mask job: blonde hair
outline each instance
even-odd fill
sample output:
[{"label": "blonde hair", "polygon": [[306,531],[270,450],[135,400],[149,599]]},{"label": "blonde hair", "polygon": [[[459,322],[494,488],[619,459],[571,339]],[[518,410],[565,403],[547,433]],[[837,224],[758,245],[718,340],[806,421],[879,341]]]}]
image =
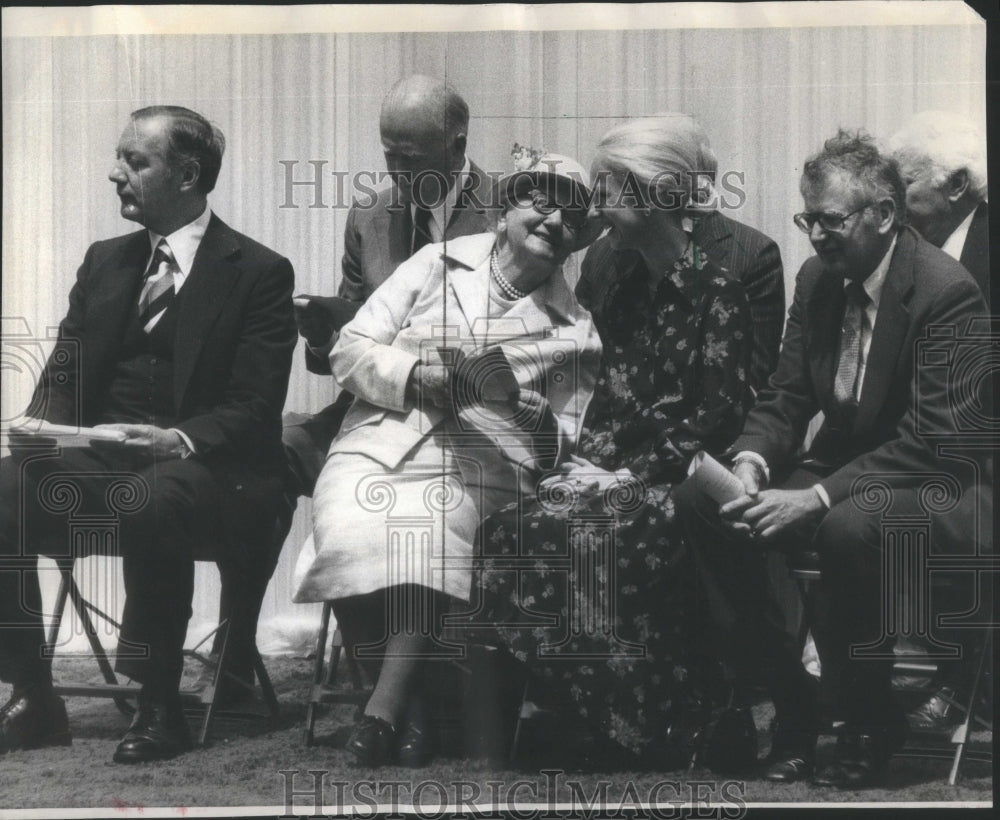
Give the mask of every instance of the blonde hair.
[{"label": "blonde hair", "polygon": [[595,176],[600,165],[614,172],[633,177],[647,197],[647,203],[662,207],[680,207],[693,210],[710,210],[714,208],[714,183],[717,171],[717,160],[704,130],[692,117],[680,113],[667,112],[632,120],[611,128],[598,143],[594,160]]}]

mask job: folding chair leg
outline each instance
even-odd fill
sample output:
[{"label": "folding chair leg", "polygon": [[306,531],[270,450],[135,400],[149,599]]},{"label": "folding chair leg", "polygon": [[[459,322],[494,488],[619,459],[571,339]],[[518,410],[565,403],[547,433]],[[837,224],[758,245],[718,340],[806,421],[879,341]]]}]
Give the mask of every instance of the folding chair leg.
[{"label": "folding chair leg", "polygon": [[[72,574],[72,567],[60,569],[62,577],[56,603],[57,608],[50,635],[49,645],[54,647],[58,638],[58,634],[67,597],[70,599],[79,617],[93,654],[97,662],[105,682],[113,686],[118,686],[119,682],[107,657],[105,650],[100,642],[94,622]],[[124,697],[115,697],[114,701],[119,711],[126,716],[134,715],[135,709]]]},{"label": "folding chair leg", "polygon": [[217,664],[214,671],[211,694],[205,705],[205,710],[201,725],[196,742],[198,746],[204,746],[207,736],[209,726],[216,711],[216,702],[220,682],[228,661],[229,645],[231,626],[231,621],[225,621],[221,628],[224,632]]},{"label": "folding chair leg", "polygon": [[957,778],[969,732],[974,716],[975,705],[979,695],[979,688],[983,677],[986,657],[990,652],[991,635],[987,630],[977,666],[977,670],[971,688],[963,722],[956,728],[952,739],[956,746],[952,764],[948,779],[948,785],[952,786],[956,784]]},{"label": "folding chair leg", "polygon": [[265,666],[259,652],[254,648],[254,666],[258,681],[261,687],[262,693],[270,715],[272,723],[276,722],[280,711],[277,697]]},{"label": "folding chair leg", "polygon": [[55,647],[57,642],[69,593],[69,585],[73,583],[72,572],[72,567],[67,568],[60,566],[60,583],[57,592],[53,616],[53,620],[51,624],[48,639],[48,643],[50,647]]},{"label": "folding chair leg", "polygon": [[517,753],[521,739],[524,722],[530,718],[530,710],[526,708],[528,700],[530,680],[525,682],[523,690],[517,719],[508,757],[511,766],[516,759]]},{"label": "folding chair leg", "polygon": [[[312,684],[307,710],[304,734],[304,742],[307,747],[312,745],[314,737],[314,727],[317,708],[320,702],[324,668],[327,638],[332,610],[332,605],[328,602],[324,602],[320,628],[317,645]],[[336,664],[336,647],[331,653],[331,668]]]}]

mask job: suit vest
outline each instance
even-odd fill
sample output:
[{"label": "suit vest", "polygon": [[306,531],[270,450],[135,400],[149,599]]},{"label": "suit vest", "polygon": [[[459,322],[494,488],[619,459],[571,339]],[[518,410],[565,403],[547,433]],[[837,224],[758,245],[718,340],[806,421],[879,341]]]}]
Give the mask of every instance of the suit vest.
[{"label": "suit vest", "polygon": [[[140,325],[137,306],[134,304],[124,331],[118,358],[109,387],[108,400],[100,421],[107,423],[114,422],[148,424],[166,428],[176,425],[177,419],[174,404],[174,351],[178,312],[185,292],[182,288],[149,334],[145,333]],[[138,303],[138,289],[133,302]]]}]

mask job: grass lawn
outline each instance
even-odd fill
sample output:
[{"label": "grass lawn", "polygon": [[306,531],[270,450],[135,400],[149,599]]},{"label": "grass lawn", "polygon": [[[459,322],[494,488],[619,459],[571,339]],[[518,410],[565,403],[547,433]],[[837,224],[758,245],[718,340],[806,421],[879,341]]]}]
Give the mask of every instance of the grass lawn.
[{"label": "grass lawn", "polygon": [[[75,742],[72,747],[19,752],[0,757],[0,816],[8,809],[200,807],[278,807],[267,814],[283,814],[288,784],[307,795],[296,799],[295,808],[299,814],[315,813],[312,771],[320,771],[326,813],[335,813],[339,804],[391,804],[394,792],[401,805],[421,804],[429,817],[444,797],[450,803],[465,801],[502,810],[514,807],[513,799],[529,803],[568,802],[582,809],[597,796],[609,813],[634,801],[688,801],[694,796],[732,807],[739,803],[934,802],[991,801],[993,784],[990,765],[967,760],[957,787],[944,785],[950,765],[948,761],[898,757],[893,760],[887,787],[857,793],[814,788],[801,784],[779,788],[754,776],[727,780],[704,769],[675,772],[568,772],[543,774],[537,770],[497,770],[480,761],[441,757],[422,770],[387,768],[374,771],[355,768],[341,747],[355,707],[326,707],[317,724],[317,745],[307,748],[302,740],[306,701],[313,662],[294,658],[267,658],[267,664],[283,708],[277,728],[267,731],[263,721],[216,723],[208,746],[167,762],[126,767],[112,763],[111,756],[129,721],[107,699],[66,698]],[[62,657],[56,661],[56,678],[63,680],[94,679],[91,660]],[[765,728],[771,719],[767,704],[755,708],[756,724]],[[991,743],[990,733],[974,733],[974,748],[983,749]],[[831,751],[833,738],[822,738],[820,756]],[[9,698],[9,687],[0,685],[0,703]],[[761,754],[770,741],[761,731]]]}]

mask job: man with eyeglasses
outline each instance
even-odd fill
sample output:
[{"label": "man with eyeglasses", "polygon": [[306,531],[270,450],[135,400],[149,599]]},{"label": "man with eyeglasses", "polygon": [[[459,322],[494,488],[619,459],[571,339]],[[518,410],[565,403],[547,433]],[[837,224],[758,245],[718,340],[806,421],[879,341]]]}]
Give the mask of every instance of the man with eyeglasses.
[{"label": "man with eyeglasses", "polygon": [[[931,520],[931,549],[969,549],[973,473],[936,454],[938,437],[958,433],[956,420],[971,393],[948,383],[945,367],[917,373],[917,343],[933,325],[944,325],[960,337],[987,308],[973,279],[956,261],[904,226],[906,190],[895,162],[879,153],[870,136],[841,131],[805,164],[800,187],[806,209],[793,220],[808,235],[816,253],[799,272],[777,368],[730,451],[745,494],[719,507],[687,482],[676,495],[677,508],[696,559],[701,590],[715,628],[727,639],[729,661],[738,676],[765,669],[776,712],[776,731],[764,776],[772,782],[793,782],[813,776],[819,724],[816,691],[798,659],[798,644],[785,630],[766,575],[762,549],[817,552],[825,596],[811,623],[836,719],[844,722],[833,761],[813,778],[814,784],[861,789],[880,782],[908,727],[891,691],[892,658],[851,658],[851,648],[879,641],[883,631],[882,510],[867,511],[857,482],[876,477],[892,498],[891,515],[925,515],[917,488],[930,472],[953,475],[962,497],[954,509]],[[821,410],[825,418],[805,457],[799,456],[809,421]]]}]

